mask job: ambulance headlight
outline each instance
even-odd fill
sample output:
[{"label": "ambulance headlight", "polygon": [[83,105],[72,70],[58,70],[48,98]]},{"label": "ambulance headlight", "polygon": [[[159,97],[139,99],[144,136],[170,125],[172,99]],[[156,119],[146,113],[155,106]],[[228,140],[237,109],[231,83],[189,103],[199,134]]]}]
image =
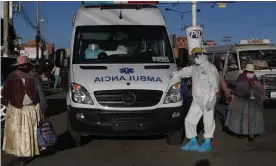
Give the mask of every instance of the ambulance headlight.
[{"label": "ambulance headlight", "polygon": [[90,95],[86,89],[82,86],[76,83],[72,83],[71,86],[71,90],[72,100],[77,103],[88,104],[94,105],[92,104],[94,104],[92,99]]},{"label": "ambulance headlight", "polygon": [[176,83],[178,84],[173,84],[175,85],[171,86],[165,98],[164,103],[165,104],[180,102],[182,99],[181,87],[181,83]]}]

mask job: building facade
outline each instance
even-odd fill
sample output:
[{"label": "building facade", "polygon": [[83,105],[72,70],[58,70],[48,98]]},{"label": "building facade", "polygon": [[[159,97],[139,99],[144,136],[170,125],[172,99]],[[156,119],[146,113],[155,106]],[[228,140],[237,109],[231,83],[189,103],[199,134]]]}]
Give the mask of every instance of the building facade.
[{"label": "building facade", "polygon": [[187,42],[187,38],[185,37],[176,37],[176,45],[174,49],[173,50],[174,55],[177,59],[178,55],[178,52],[179,48],[183,48],[187,49],[188,47]]},{"label": "building facade", "polygon": [[[35,40],[31,40],[26,43],[21,44],[19,45],[20,55],[25,55],[29,57],[31,59],[36,59],[36,42]],[[49,60],[54,53],[54,45],[50,43],[45,43],[45,51],[44,49],[43,55],[44,59]],[[38,54],[40,59],[41,57],[41,46],[39,49],[39,53]],[[40,43],[40,47],[42,44],[43,43]]]},{"label": "building facade", "polygon": [[[36,47],[36,41],[34,40],[30,40],[26,43],[20,44],[20,49],[23,50],[27,47]],[[49,54],[53,54],[54,48],[54,44],[49,43],[45,43],[46,50]],[[42,45],[42,43],[39,44]]]}]

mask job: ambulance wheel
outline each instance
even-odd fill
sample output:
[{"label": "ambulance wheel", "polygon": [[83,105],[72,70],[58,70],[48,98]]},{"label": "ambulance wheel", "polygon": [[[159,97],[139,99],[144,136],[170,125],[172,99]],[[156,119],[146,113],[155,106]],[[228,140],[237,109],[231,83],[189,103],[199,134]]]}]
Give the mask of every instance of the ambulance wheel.
[{"label": "ambulance wheel", "polygon": [[180,130],[171,135],[168,135],[166,139],[166,143],[169,145],[179,145],[183,142],[184,136],[184,131],[185,130],[181,129]]}]

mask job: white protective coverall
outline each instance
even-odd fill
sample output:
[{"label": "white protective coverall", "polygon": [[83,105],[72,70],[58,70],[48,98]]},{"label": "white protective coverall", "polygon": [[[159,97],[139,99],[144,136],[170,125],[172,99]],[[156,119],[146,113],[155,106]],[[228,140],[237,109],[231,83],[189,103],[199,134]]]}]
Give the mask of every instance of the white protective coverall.
[{"label": "white protective coverall", "polygon": [[198,55],[197,64],[192,66],[186,67],[179,71],[173,73],[174,77],[179,77],[183,78],[192,77],[192,92],[193,100],[188,113],[185,119],[185,125],[186,137],[189,139],[193,138],[197,136],[197,125],[201,117],[203,116],[204,128],[204,138],[207,139],[213,138],[215,127],[214,113],[214,109],[216,102],[216,93],[219,89],[219,76],[218,72],[216,68],[213,64],[208,61],[207,55],[203,54],[202,55]]}]

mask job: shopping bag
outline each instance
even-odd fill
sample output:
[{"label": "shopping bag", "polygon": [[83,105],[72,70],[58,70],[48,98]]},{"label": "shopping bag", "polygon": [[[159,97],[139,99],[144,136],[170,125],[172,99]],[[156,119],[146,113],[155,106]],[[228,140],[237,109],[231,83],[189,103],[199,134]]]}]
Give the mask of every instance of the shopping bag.
[{"label": "shopping bag", "polygon": [[52,126],[52,125],[47,119],[43,121],[39,124],[37,131],[38,143],[41,149],[45,149],[47,148],[55,145],[57,141],[58,137]]}]

